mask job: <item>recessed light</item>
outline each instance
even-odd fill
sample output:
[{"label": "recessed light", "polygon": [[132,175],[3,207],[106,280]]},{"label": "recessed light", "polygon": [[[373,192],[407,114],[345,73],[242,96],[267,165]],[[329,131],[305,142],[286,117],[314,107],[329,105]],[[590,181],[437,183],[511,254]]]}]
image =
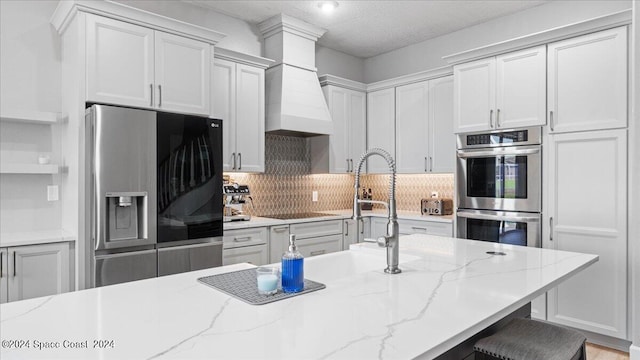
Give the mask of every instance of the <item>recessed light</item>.
[{"label": "recessed light", "polygon": [[326,13],[330,13],[335,9],[337,8],[339,4],[338,3],[337,1],[323,1],[318,3],[318,7],[324,12]]}]

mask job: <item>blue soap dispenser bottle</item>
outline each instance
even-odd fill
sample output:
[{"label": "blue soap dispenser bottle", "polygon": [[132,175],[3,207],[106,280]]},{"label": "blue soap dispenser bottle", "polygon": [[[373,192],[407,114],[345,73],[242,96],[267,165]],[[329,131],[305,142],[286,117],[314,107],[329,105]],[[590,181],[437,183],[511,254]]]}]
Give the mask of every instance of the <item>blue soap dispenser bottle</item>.
[{"label": "blue soap dispenser bottle", "polygon": [[289,240],[289,245],[288,250],[283,254],[281,263],[282,271],[281,275],[282,279],[282,288],[285,293],[294,293],[302,291],[304,288],[304,259],[301,253],[297,249],[295,242],[295,235],[291,233]]}]

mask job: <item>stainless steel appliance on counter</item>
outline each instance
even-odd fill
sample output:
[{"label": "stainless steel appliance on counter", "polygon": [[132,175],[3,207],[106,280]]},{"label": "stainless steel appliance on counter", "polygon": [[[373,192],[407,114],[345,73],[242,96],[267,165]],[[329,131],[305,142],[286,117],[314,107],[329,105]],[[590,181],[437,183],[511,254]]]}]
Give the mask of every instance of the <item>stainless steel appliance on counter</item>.
[{"label": "stainless steel appliance on counter", "polygon": [[220,188],[222,184],[222,157],[221,120],[95,104],[87,109],[86,120],[87,167],[91,178],[89,189],[91,201],[90,227],[92,236],[89,240],[93,258],[89,260],[91,275],[91,288],[221,265],[222,261],[222,212]]},{"label": "stainless steel appliance on counter", "polygon": [[541,246],[542,170],[542,140],[540,127],[459,134],[457,144],[457,162],[456,177],[458,201],[457,220],[457,237],[464,238],[537,247]]},{"label": "stainless steel appliance on counter", "polygon": [[251,215],[244,213],[243,207],[246,203],[246,199],[250,197],[251,194],[248,185],[242,185],[235,183],[231,184],[227,184],[223,185],[223,194],[225,199],[224,204],[224,222],[239,221],[247,221],[251,219]]}]

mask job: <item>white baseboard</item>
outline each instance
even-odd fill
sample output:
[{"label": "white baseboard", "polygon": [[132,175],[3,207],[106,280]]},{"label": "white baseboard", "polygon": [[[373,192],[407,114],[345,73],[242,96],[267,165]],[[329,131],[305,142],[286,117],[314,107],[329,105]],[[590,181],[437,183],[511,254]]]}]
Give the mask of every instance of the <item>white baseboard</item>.
[{"label": "white baseboard", "polygon": [[632,344],[629,349],[630,356],[630,360],[640,360],[640,345],[634,345]]}]

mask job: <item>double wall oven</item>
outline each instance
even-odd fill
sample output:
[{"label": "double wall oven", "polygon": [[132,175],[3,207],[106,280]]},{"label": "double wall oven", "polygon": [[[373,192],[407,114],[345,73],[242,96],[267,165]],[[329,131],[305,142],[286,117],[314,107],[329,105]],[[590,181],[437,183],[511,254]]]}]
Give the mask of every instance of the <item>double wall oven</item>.
[{"label": "double wall oven", "polygon": [[541,200],[542,178],[541,170],[542,154],[541,127],[528,128],[459,134],[457,140],[457,169],[456,176],[458,200],[457,221],[457,237],[462,238],[526,246],[541,247]]}]

